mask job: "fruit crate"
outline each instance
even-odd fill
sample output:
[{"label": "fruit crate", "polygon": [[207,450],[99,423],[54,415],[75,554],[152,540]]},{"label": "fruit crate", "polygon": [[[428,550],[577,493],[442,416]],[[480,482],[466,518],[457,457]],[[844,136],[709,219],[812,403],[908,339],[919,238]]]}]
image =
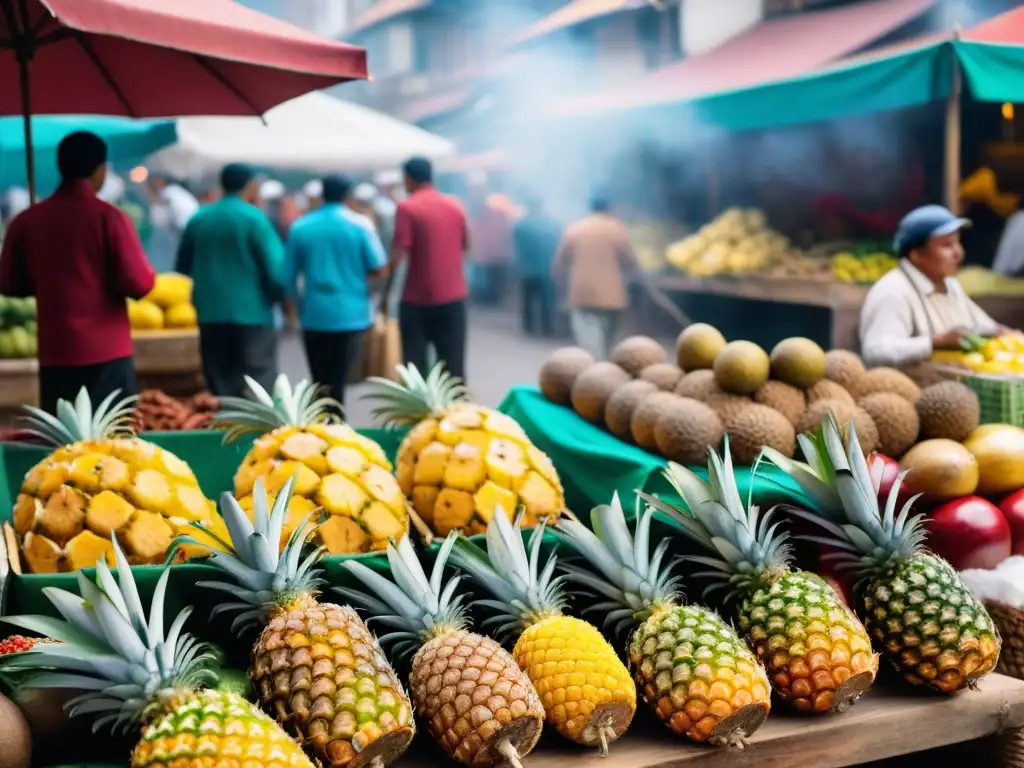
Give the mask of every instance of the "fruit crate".
[{"label": "fruit crate", "polygon": [[1024,378],[1010,375],[981,374],[954,367],[942,366],[938,369],[948,377],[963,383],[975,392],[979,400],[982,424],[1010,424],[1024,428]]}]

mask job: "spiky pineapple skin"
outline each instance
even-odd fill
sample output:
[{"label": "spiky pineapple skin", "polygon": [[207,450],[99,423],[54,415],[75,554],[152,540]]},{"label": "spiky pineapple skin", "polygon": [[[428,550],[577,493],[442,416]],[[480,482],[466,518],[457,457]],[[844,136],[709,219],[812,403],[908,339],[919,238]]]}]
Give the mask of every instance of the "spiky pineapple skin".
[{"label": "spiky pineapple skin", "polygon": [[[192,470],[184,462],[165,449],[138,438],[85,441],[58,448],[27,473],[14,506],[13,519],[24,564],[33,573],[70,572],[93,565],[102,557],[114,566],[111,533],[115,533],[131,564],[163,564],[174,537],[182,533],[203,538],[214,548],[220,547],[194,530],[189,522],[202,522],[227,541],[228,534],[211,501],[205,497]],[[182,552],[187,556],[206,555],[206,550],[186,546]]]},{"label": "spiky pineapple skin", "polygon": [[758,725],[770,711],[770,686],[764,670],[750,650],[727,623],[714,612],[701,606],[670,606],[651,615],[634,632],[628,651],[630,669],[644,698],[658,716],[674,732],[701,743],[713,740],[716,728],[725,720],[744,709]]},{"label": "spiky pineapple skin", "polygon": [[460,403],[450,407],[442,419],[427,418],[418,423],[401,443],[396,460],[396,474],[400,486],[424,522],[440,537],[458,529],[468,535],[484,533],[496,507],[500,505],[510,517],[521,503],[525,508],[523,527],[531,527],[541,522],[556,523],[565,505],[564,492],[556,470],[548,457],[534,446],[517,423],[502,413],[473,404]]},{"label": "spiky pineapple skin", "polygon": [[965,585],[957,572],[943,559],[933,555],[921,553],[897,562],[866,584],[861,601],[866,626],[877,647],[909,683],[929,687],[944,693],[954,693],[995,669],[1002,643],[999,634],[986,609]]},{"label": "spiky pineapple skin", "polygon": [[403,752],[414,736],[414,724],[411,704],[396,674],[388,664],[373,634],[353,609],[303,598],[275,612],[252,650],[250,676],[262,706],[288,731],[301,738],[323,765],[337,767],[364,766],[366,754],[384,749],[387,754],[386,765]]},{"label": "spiky pineapple skin", "polygon": [[379,445],[344,424],[318,425],[281,427],[258,438],[243,460],[234,478],[235,495],[242,507],[252,516],[252,492],[256,480],[262,478],[271,500],[292,476],[296,476],[296,482],[280,544],[284,546],[294,529],[319,508],[329,515],[315,532],[315,540],[333,555],[356,554],[384,549],[391,538],[399,539],[408,532],[409,523],[405,497],[392,474],[392,465]]},{"label": "spiky pineapple skin", "polygon": [[207,690],[202,692],[188,693],[171,702],[145,727],[132,755],[131,768],[251,768],[313,768],[313,764],[299,745],[282,730],[275,722],[237,694]]},{"label": "spiky pineapple skin", "polygon": [[601,742],[600,727],[609,727],[617,738],[627,730],[636,710],[636,687],[628,671],[616,652],[596,627],[577,618],[564,616],[552,616],[529,626],[518,639],[513,651],[516,662],[529,676],[541,698],[548,723],[564,736],[580,744],[595,745]]},{"label": "spiky pineapple skin", "polygon": [[801,571],[786,571],[742,600],[739,612],[739,629],[764,665],[775,690],[782,699],[802,713],[824,713],[844,708],[873,682],[878,670],[878,657],[872,650],[870,638],[862,623],[836,594],[833,588],[817,575]]},{"label": "spiky pineapple skin", "polygon": [[512,656],[493,639],[463,631],[453,631],[430,640],[419,649],[413,659],[410,686],[416,713],[426,721],[430,734],[453,759],[465,765],[490,766],[504,761],[496,747],[502,738],[510,738],[520,757],[525,757],[535,746],[541,734],[545,714],[539,697],[529,678],[519,667]]}]

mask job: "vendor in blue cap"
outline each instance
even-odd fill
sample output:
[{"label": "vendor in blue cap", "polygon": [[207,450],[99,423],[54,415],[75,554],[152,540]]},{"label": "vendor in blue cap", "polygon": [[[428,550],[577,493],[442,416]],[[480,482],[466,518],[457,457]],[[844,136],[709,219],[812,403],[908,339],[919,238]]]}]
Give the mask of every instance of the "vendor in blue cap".
[{"label": "vendor in blue cap", "polygon": [[913,210],[901,220],[894,238],[894,249],[900,257],[900,264],[879,280],[869,291],[861,310],[859,332],[862,355],[867,366],[906,367],[929,360],[934,349],[960,349],[960,340],[971,331],[990,337],[1007,331],[966,295],[955,276],[965,256],[959,234],[972,223],[939,205],[926,205]]}]

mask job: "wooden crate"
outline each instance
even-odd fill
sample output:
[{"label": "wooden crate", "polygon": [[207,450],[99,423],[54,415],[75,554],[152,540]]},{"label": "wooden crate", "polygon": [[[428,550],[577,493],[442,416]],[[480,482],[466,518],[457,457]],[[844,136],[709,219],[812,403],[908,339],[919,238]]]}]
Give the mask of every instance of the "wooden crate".
[{"label": "wooden crate", "polygon": [[135,367],[137,375],[141,378],[149,374],[194,373],[202,370],[198,331],[194,329],[180,329],[132,333],[135,350]]}]

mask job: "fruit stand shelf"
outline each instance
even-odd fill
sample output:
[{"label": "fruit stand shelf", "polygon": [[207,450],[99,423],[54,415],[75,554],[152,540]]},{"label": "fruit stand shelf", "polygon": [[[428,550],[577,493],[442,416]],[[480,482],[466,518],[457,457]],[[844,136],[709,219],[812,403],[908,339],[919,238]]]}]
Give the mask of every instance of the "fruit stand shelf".
[{"label": "fruit stand shelf", "polygon": [[133,339],[135,350],[135,366],[137,374],[188,373],[197,371],[201,368],[198,333],[196,329],[133,332]]},{"label": "fruit stand shelf", "polygon": [[34,359],[6,359],[0,361],[0,411],[7,411],[20,408],[23,404],[38,405],[38,361]]},{"label": "fruit stand shelf", "polygon": [[[994,674],[984,679],[978,691],[966,691],[949,699],[909,692],[904,688],[876,688],[845,714],[811,719],[787,715],[778,708],[751,739],[748,747],[743,751],[696,747],[674,740],[666,729],[649,723],[647,713],[638,713],[638,722],[623,740],[614,744],[608,759],[564,745],[552,737],[545,737],[540,747],[523,762],[529,768],[561,768],[569,763],[575,768],[792,768],[839,768],[902,756],[994,735],[1000,732],[1024,727],[1024,682]],[[421,746],[417,754],[404,756],[398,764],[404,768],[436,768],[447,763],[433,749]]]}]

